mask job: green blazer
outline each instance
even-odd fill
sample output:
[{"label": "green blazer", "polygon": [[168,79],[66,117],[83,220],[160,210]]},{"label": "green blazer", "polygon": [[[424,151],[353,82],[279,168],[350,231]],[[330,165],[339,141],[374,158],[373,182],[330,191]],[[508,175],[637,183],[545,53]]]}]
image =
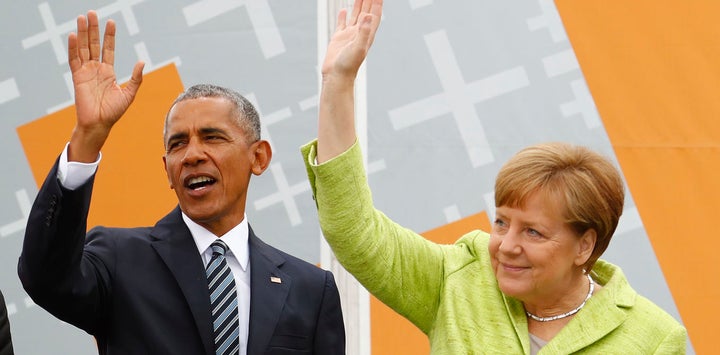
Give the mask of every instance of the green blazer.
[{"label": "green blazer", "polygon": [[[315,141],[301,147],[318,211],[320,223],[324,235],[340,263],[362,283],[372,294],[414,324],[429,337],[432,354],[530,354],[530,343],[527,322],[522,302],[502,294],[497,285],[488,252],[489,235],[481,230],[468,233],[452,245],[442,245],[431,242],[418,234],[395,223],[374,207],[363,166],[360,148],[357,144],[341,155],[320,165],[316,164]],[[594,279],[605,287],[589,299],[584,308],[541,350],[539,354],[684,354],[686,347],[686,330],[676,320],[646,298],[639,295],[631,288],[619,267],[600,260],[592,270]]]}]

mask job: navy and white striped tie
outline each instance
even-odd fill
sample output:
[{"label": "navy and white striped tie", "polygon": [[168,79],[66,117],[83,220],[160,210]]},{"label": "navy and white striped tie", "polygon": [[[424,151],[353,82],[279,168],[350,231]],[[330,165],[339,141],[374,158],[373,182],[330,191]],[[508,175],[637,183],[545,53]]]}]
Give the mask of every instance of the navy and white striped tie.
[{"label": "navy and white striped tie", "polygon": [[239,335],[237,294],[235,280],[224,255],[227,249],[226,243],[218,239],[211,244],[212,252],[212,257],[207,267],[206,271],[209,287],[215,342],[216,355],[227,354],[239,354]]}]

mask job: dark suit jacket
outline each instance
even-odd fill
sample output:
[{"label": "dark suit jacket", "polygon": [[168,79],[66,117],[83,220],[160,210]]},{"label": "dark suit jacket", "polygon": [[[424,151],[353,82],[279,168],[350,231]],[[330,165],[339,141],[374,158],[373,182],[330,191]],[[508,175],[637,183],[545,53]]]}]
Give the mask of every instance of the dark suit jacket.
[{"label": "dark suit jacket", "polygon": [[[86,221],[94,178],[74,191],[63,188],[57,181],[57,162],[38,193],[29,217],[18,272],[24,288],[36,303],[60,319],[76,326],[95,336],[100,354],[214,354],[209,293],[202,259],[177,207],[152,227],[128,228],[95,227],[86,234]],[[345,335],[338,291],[332,274],[263,243],[250,228],[249,245],[251,280],[251,296],[248,347],[248,354],[345,354]],[[280,277],[281,283],[271,282],[270,277]]]},{"label": "dark suit jacket", "polygon": [[10,328],[7,310],[3,294],[0,291],[0,355],[11,355],[14,353],[11,339]]}]

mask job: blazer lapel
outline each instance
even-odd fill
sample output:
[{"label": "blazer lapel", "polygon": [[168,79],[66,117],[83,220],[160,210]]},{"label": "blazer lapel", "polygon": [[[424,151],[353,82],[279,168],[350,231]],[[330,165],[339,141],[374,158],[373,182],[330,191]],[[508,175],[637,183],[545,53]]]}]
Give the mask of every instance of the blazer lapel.
[{"label": "blazer lapel", "polygon": [[251,282],[251,289],[250,312],[248,346],[248,354],[255,354],[264,353],[269,344],[284,305],[292,283],[290,276],[282,272],[279,268],[286,260],[274,249],[257,238],[251,228],[249,228],[249,247]]},{"label": "blazer lapel", "polygon": [[529,353],[530,349],[530,341],[528,333],[528,326],[526,316],[522,302],[518,300],[502,294],[507,313],[509,314],[518,342],[524,353]]},{"label": "blazer lapel", "polygon": [[541,353],[548,353],[552,354],[559,353],[567,354],[577,352],[599,340],[621,325],[628,317],[626,310],[634,306],[637,294],[629,285],[619,269],[610,269],[603,260],[598,260],[594,269],[594,278],[600,283],[605,285],[603,289],[592,296],[582,310],[542,349]]},{"label": "blazer lapel", "polygon": [[597,296],[593,296],[579,313],[542,349],[541,353],[556,354],[568,354],[577,352],[590,345],[596,342],[622,324],[627,317],[627,314],[613,302],[600,299],[601,291]]},{"label": "blazer lapel", "polygon": [[193,316],[207,354],[214,353],[213,332],[211,325],[210,297],[203,263],[189,230],[182,220],[180,209],[176,208],[156,224],[151,233],[157,240],[152,243],[153,247],[160,256],[175,278],[187,301]]}]

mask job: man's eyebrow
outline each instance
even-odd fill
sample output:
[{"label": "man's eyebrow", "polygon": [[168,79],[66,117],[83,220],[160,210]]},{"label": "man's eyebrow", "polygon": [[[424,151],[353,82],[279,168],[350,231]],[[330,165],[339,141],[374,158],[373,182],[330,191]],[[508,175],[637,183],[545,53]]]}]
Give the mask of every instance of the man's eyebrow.
[{"label": "man's eyebrow", "polygon": [[200,133],[203,134],[208,134],[217,133],[226,134],[226,131],[222,129],[213,127],[204,127],[200,129]]},{"label": "man's eyebrow", "polygon": [[[213,134],[220,134],[227,135],[227,133],[224,129],[213,127],[204,127],[199,129],[200,134],[204,135]],[[169,136],[166,142],[167,143],[172,141],[186,139],[190,134],[186,132],[179,132],[173,134]]]},{"label": "man's eyebrow", "polygon": [[167,142],[169,142],[180,139],[186,138],[188,135],[187,133],[183,132],[177,132],[179,133],[172,134],[172,135],[168,137]]}]

